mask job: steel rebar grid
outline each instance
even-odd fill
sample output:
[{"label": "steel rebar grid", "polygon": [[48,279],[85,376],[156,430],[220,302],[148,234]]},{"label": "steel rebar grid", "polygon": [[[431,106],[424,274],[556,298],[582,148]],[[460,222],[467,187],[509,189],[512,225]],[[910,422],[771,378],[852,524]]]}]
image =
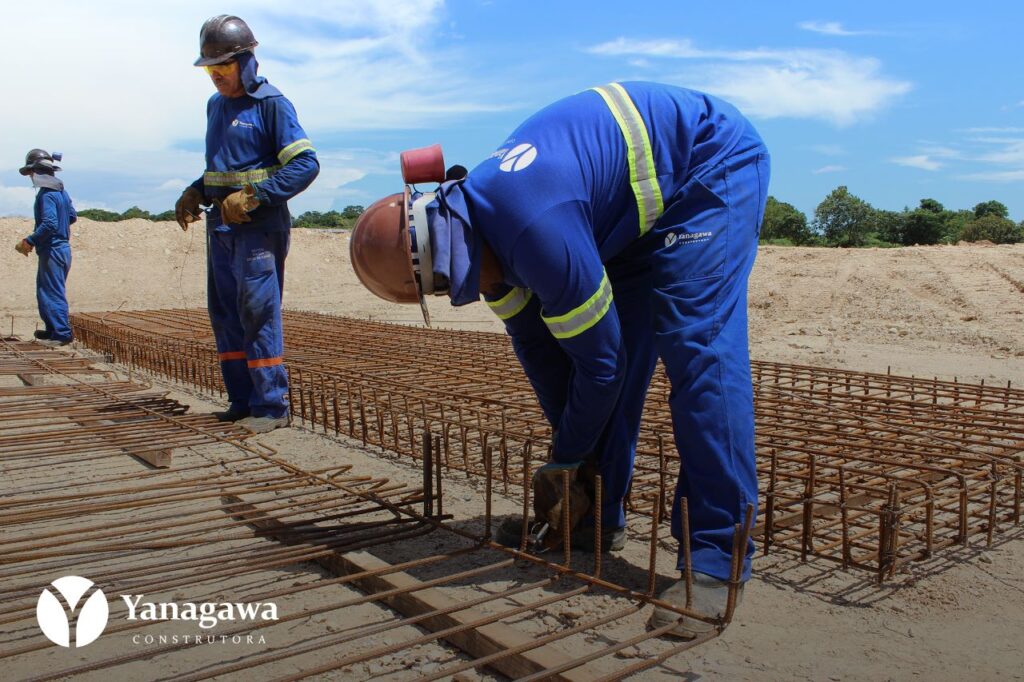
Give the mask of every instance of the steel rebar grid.
[{"label": "steel rebar grid", "polygon": [[[31,626],[32,604],[44,579],[73,572],[101,582],[106,591],[169,595],[171,590],[203,588],[199,599],[211,598],[242,579],[248,601],[295,595],[310,597],[318,605],[286,616],[282,623],[309,617],[310,613],[339,615],[356,606],[416,593],[511,567],[509,559],[452,575],[443,565],[461,553],[495,551],[474,534],[448,529],[447,538],[471,543],[446,552],[323,581],[267,591],[272,585],[260,581],[261,573],[364,548],[401,548],[421,534],[445,528],[438,518],[420,516],[412,508],[426,502],[424,493],[380,479],[354,476],[346,465],[332,475],[302,470],[279,460],[274,451],[205,431],[205,426],[185,422],[180,416],[131,405],[160,420],[206,436],[218,444],[184,447],[189,459],[179,471],[148,471],[129,484],[128,458],[102,459],[96,480],[69,482],[63,486],[20,484],[30,476],[54,474],[54,466],[40,461],[9,476],[0,457],[2,479],[19,493],[0,499],[0,528],[5,528],[4,552],[0,566],[5,601],[10,607],[0,624],[19,627],[0,648],[7,665],[50,647]],[[601,627],[636,612],[651,600],[627,588],[593,578],[571,566],[556,566],[536,557],[520,555],[548,577],[509,589],[476,591],[476,597],[398,621],[387,615],[383,622],[359,627],[345,635],[318,635],[313,649],[303,640],[224,666],[209,666],[190,675],[189,680],[298,657],[305,675],[326,667],[308,654],[431,621],[481,605],[498,612],[454,625],[391,646],[374,649],[375,657],[491,625],[507,618],[544,615],[547,608],[586,593],[607,589],[626,605],[613,614],[579,624],[566,633],[562,628],[489,655],[458,663],[451,670],[502,664],[504,660]],[[331,602],[315,591],[410,569],[437,566],[443,576],[408,587]],[[172,655],[195,646],[170,644],[50,672],[42,662],[31,667],[41,680],[126,665],[158,655]],[[596,670],[609,680],[654,665],[699,642],[673,646],[657,639],[662,630],[630,637],[629,643],[654,646],[650,657],[621,668],[615,660]],[[537,667],[532,674],[549,679],[576,679],[562,674],[606,658],[621,646],[575,658],[562,656],[555,668]],[[440,466],[440,439],[425,435],[425,460]],[[115,406],[130,401],[99,384],[81,388],[108,397]],[[156,627],[125,621],[108,629],[108,634]],[[325,666],[330,669],[365,659],[366,655],[353,654]],[[14,421],[0,425],[0,435],[26,427]],[[255,631],[259,626],[247,625],[230,629],[232,634]],[[177,519],[174,531],[163,530],[167,518]],[[569,591],[543,594],[560,585]],[[522,567],[513,579],[522,580]]]},{"label": "steel rebar grid", "polygon": [[[772,363],[755,361],[758,467],[763,498],[755,531],[766,549],[783,548],[876,572],[881,580],[909,561],[927,558],[944,547],[966,544],[972,536],[982,535],[988,545],[1000,527],[1020,524],[1022,456],[1024,445],[1024,392],[1018,389]],[[505,486],[521,485],[520,466],[510,460],[528,451],[540,462],[549,445],[549,429],[505,337],[496,334],[421,329],[307,313],[285,313],[287,360],[292,375],[292,414],[315,428],[360,439],[364,443],[418,458],[417,432],[424,426],[441,430],[444,467],[482,475],[486,447],[495,445],[499,461],[492,474]],[[74,318],[76,332],[87,344],[132,365],[215,392],[221,380],[206,319],[193,311],[145,311]],[[678,459],[664,454],[672,442],[667,380],[659,371],[649,392],[638,449],[631,509],[650,514],[649,494],[677,475]],[[662,497],[660,507],[666,512],[670,502]]]}]

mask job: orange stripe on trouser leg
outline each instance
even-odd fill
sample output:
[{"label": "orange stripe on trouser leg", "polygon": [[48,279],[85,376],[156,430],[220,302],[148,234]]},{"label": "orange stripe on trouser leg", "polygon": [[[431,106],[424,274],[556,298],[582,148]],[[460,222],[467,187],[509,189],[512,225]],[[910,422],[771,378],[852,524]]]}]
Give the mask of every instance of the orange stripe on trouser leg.
[{"label": "orange stripe on trouser leg", "polygon": [[246,355],[244,351],[232,351],[230,352],[224,352],[218,354],[218,359],[221,361],[242,360],[246,359]]},{"label": "orange stripe on trouser leg", "polygon": [[283,361],[281,357],[275,357],[277,358],[256,359],[248,360],[247,364],[249,368],[260,368],[281,365]]}]

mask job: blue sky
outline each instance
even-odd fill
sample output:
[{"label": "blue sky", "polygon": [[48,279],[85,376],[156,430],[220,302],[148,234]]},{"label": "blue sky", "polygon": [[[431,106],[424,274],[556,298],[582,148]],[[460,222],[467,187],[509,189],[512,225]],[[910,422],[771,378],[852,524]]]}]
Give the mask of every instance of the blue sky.
[{"label": "blue sky", "polygon": [[0,215],[30,213],[33,193],[16,171],[28,149],[37,146],[64,152],[65,181],[78,206],[122,210],[133,204],[154,211],[169,209],[185,184],[201,174],[205,102],[213,88],[204,74],[193,66],[201,22],[213,13],[235,13],[247,19],[260,41],[261,72],[291,97],[320,154],[324,172],[312,188],[292,202],[292,213],[365,204],[400,188],[399,151],[440,141],[449,163],[477,164],[533,111],[561,97],[612,80],[654,80],[705,90],[731,100],[754,121],[773,154],[772,194],[810,214],[827,192],[842,184],[877,207],[897,210],[931,196],[953,209],[995,198],[1008,205],[1014,220],[1024,219],[1024,92],[1019,48],[1024,6],[1015,2],[963,3],[905,2],[742,2],[722,4],[652,0],[628,4],[570,0],[305,0],[300,3],[260,0],[214,4],[192,0],[146,4],[117,0],[87,3],[51,0],[45,14],[26,3],[4,9],[0,46],[7,69],[0,147]]}]

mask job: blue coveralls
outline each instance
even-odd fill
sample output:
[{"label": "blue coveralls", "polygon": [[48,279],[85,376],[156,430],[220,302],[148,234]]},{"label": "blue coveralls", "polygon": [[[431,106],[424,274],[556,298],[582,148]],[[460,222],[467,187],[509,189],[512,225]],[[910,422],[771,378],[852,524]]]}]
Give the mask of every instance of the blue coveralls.
[{"label": "blue coveralls", "polygon": [[288,379],[283,363],[283,338],[281,311],[285,259],[288,251],[291,219],[286,202],[309,186],[320,171],[314,148],[298,121],[293,105],[275,88],[256,75],[256,60],[250,52],[237,56],[248,95],[230,99],[214,93],[207,105],[206,173],[193,184],[208,200],[221,199],[252,183],[261,205],[250,213],[251,223],[224,224],[216,204],[207,213],[208,308],[231,411],[258,417],[281,417],[287,414]]},{"label": "blue coveralls", "polygon": [[[39,258],[36,282],[38,310],[50,339],[58,341],[70,341],[72,337],[66,293],[66,282],[71,265],[70,225],[78,219],[70,197],[65,190],[42,187],[37,192],[34,208],[35,230],[26,239],[34,248]],[[55,181],[57,185],[62,187],[61,181]]]},{"label": "blue coveralls", "polygon": [[[552,104],[524,122],[498,150],[470,173],[462,188],[471,221],[502,264],[506,286],[487,302],[505,323],[516,352],[554,430],[553,458],[564,463],[595,456],[605,484],[603,527],[624,527],[623,500],[629,487],[643,403],[658,356],[663,360],[671,386],[669,402],[682,469],[675,493],[672,531],[681,538],[680,498],[688,497],[694,570],[725,580],[729,577],[734,525],[742,522],[748,503],[757,504],[753,402],[747,334],[747,280],[753,265],[769,179],[768,151],[751,124],[731,105],[704,93],[639,81],[589,90]],[[751,542],[743,574],[749,577]]]}]

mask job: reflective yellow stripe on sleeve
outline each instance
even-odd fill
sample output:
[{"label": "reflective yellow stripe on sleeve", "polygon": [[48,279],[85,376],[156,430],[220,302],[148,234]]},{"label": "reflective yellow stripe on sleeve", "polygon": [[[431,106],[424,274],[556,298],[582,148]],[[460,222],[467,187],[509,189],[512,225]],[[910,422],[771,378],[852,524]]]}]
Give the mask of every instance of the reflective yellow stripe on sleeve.
[{"label": "reflective yellow stripe on sleeve", "polygon": [[203,181],[206,187],[240,187],[252,183],[258,183],[266,180],[279,170],[280,166],[240,171],[205,171]]},{"label": "reflective yellow stripe on sleeve", "polygon": [[487,304],[500,319],[505,320],[512,318],[524,309],[532,296],[532,292],[528,289],[518,288],[513,288],[511,291],[497,301],[487,301]]},{"label": "reflective yellow stripe on sleeve", "polygon": [[280,150],[278,157],[279,162],[282,166],[286,164],[296,156],[301,153],[308,150],[315,150],[310,140],[303,138],[291,143]]},{"label": "reflective yellow stripe on sleeve", "polygon": [[638,110],[623,87],[618,82],[607,85],[593,88],[604,100],[622,131],[626,144],[631,187],[636,198],[640,223],[640,236],[644,235],[654,224],[665,210],[655,167],[652,147],[648,131]]},{"label": "reflective yellow stripe on sleeve", "polygon": [[576,336],[597,324],[604,317],[612,302],[612,288],[606,272],[602,278],[601,283],[593,295],[585,302],[567,313],[559,316],[542,318],[555,338],[564,339]]}]

